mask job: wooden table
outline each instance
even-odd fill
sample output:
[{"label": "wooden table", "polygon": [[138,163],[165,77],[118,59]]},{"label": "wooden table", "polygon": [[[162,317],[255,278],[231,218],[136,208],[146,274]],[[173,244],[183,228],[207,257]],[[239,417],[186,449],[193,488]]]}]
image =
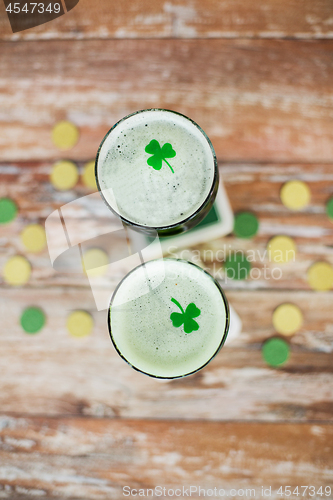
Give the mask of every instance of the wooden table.
[{"label": "wooden table", "polygon": [[[12,35],[2,1],[0,5],[0,196],[10,196],[19,204],[19,217],[11,224],[0,227],[0,268],[15,253],[26,255],[34,268],[28,285],[13,289],[0,278],[1,309],[0,344],[0,498],[21,499],[27,498],[103,499],[124,498],[124,485],[132,489],[193,487],[191,498],[201,498],[195,488],[224,490],[232,498],[265,498],[261,488],[272,488],[271,499],[288,498],[277,494],[279,486],[300,487],[290,498],[333,498],[316,492],[333,484],[332,457],[333,432],[332,353],[333,337],[332,292],[314,292],[307,285],[306,272],[314,261],[325,260],[333,264],[333,226],[325,214],[325,203],[333,193],[333,6],[331,0],[280,1],[276,0],[174,0],[170,1],[126,0],[122,2],[82,0],[71,12],[47,24]],[[216,253],[222,246],[263,252],[271,236],[284,233],[293,237],[298,247],[297,261],[280,266],[283,278],[225,283],[226,294],[243,321],[242,335],[224,350],[204,370],[183,380],[158,382],[134,371],[119,358],[109,340],[104,311],[97,312],[86,277],[52,270],[47,251],[36,256],[25,252],[19,234],[29,222],[43,222],[54,209],[91,192],[80,181],[74,190],[62,193],[53,189],[48,178],[54,161],[65,158],[75,161],[81,169],[86,161],[93,159],[103,135],[119,119],[134,110],[161,106],[186,114],[200,124],[212,140],[233,210],[253,210],[260,219],[260,233],[252,241],[227,236],[190,249],[214,273],[214,261],[205,257],[207,248]],[[294,302],[304,314],[303,328],[290,339],[292,355],[287,364],[278,369],[269,368],[261,357],[262,342],[273,336],[272,311],[283,302]],[[279,191],[285,181],[296,178],[306,181],[312,192],[311,204],[301,212],[291,212],[280,202]],[[74,122],[80,129],[80,140],[72,150],[62,154],[51,142],[52,125],[63,118]],[[95,324],[92,336],[81,340],[69,337],[65,326],[69,310],[84,309],[92,313]],[[47,313],[47,326],[35,337],[24,334],[19,324],[20,313],[28,305],[38,305]],[[303,495],[302,485],[315,486],[316,496]],[[120,277],[110,278],[110,294]]]}]

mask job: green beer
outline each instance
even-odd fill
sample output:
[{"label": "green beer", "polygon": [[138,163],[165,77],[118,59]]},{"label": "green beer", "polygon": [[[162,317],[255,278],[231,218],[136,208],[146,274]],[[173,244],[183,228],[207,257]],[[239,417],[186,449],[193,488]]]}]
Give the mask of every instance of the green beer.
[{"label": "green beer", "polygon": [[135,369],[156,378],[176,378],[186,376],[203,368],[217,353],[225,342],[229,326],[229,310],[227,301],[221,287],[209,274],[199,267],[189,262],[175,259],[158,259],[144,264],[135,268],[120,282],[112,297],[109,310],[108,322],[111,339],[118,353]]},{"label": "green beer", "polygon": [[97,154],[95,171],[97,184],[102,196],[108,207],[128,225],[147,234],[172,235],[188,230],[202,220],[209,211],[214,201],[218,186],[218,170],[214,150],[210,141],[201,128],[193,121],[181,114],[171,111],[159,109],[151,109],[136,112],[122,119],[107,133],[100,146]]}]

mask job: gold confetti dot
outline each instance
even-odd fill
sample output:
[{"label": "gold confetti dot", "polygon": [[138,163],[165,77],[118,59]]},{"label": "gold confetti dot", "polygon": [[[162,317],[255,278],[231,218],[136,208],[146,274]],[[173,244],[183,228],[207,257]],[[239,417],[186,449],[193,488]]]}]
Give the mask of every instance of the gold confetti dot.
[{"label": "gold confetti dot", "polygon": [[308,282],[311,288],[315,290],[322,291],[326,291],[330,290],[333,286],[333,267],[329,263],[325,262],[317,262],[312,265],[309,269],[307,275]]},{"label": "gold confetti dot", "polygon": [[295,211],[300,210],[307,206],[310,202],[311,194],[310,190],[307,184],[301,181],[297,180],[293,180],[285,183],[281,190],[280,195],[281,200],[284,205],[288,208]]},{"label": "gold confetti dot", "polygon": [[295,304],[286,303],[277,307],[274,312],[272,319],[273,325],[276,331],[281,334],[286,335],[292,335],[301,328],[303,322],[303,318],[301,310]]},{"label": "gold confetti dot", "polygon": [[95,177],[95,163],[94,161],[90,161],[84,165],[84,167],[82,175],[82,180],[85,186],[89,187],[89,188],[97,190],[97,187]]},{"label": "gold confetti dot", "polygon": [[69,316],[67,320],[67,328],[69,333],[74,337],[84,337],[90,335],[92,331],[93,327],[93,320],[91,316],[88,312],[84,311],[73,311]]},{"label": "gold confetti dot", "polygon": [[61,190],[68,190],[74,187],[78,180],[78,170],[76,165],[70,161],[64,160],[56,163],[53,167],[50,178],[51,182],[56,189]]},{"label": "gold confetti dot", "polygon": [[296,245],[293,239],[287,236],[276,236],[269,241],[268,248],[270,260],[277,263],[285,263],[295,258],[297,249]]},{"label": "gold confetti dot", "polygon": [[44,227],[38,224],[31,224],[24,228],[21,234],[21,239],[23,244],[28,251],[35,253],[41,252],[45,248],[46,244],[46,236]]},{"label": "gold confetti dot", "polygon": [[60,121],[53,127],[52,134],[52,139],[55,146],[62,150],[67,150],[73,148],[77,144],[79,137],[79,132],[77,127],[72,123],[68,121]]},{"label": "gold confetti dot", "polygon": [[91,277],[106,275],[105,274],[107,271],[107,266],[109,263],[109,259],[107,254],[102,250],[98,248],[92,248],[83,253],[83,267],[88,276]]},{"label": "gold confetti dot", "polygon": [[22,285],[28,282],[31,274],[31,265],[25,257],[17,255],[10,258],[6,263],[4,267],[3,272],[4,279],[8,284],[16,286]]}]

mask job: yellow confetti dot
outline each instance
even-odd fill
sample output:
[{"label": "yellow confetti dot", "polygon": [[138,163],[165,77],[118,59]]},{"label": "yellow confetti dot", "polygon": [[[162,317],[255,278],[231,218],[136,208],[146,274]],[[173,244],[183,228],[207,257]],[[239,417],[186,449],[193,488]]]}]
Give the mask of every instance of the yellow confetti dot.
[{"label": "yellow confetti dot", "polygon": [[96,190],[97,188],[95,177],[95,162],[93,161],[89,161],[91,162],[86,163],[83,170],[82,176],[82,180],[85,186]]},{"label": "yellow confetti dot", "polygon": [[52,134],[52,139],[54,144],[61,150],[66,150],[70,149],[75,146],[78,141],[79,137],[79,132],[77,127],[72,123],[68,121],[60,121],[53,127]]},{"label": "yellow confetti dot", "polygon": [[21,239],[23,244],[28,251],[36,253],[41,251],[45,248],[46,244],[46,240],[45,229],[41,225],[35,224],[31,224],[24,228],[21,234]]},{"label": "yellow confetti dot", "polygon": [[27,259],[19,255],[17,255],[10,258],[6,263],[4,267],[3,272],[4,279],[8,284],[18,286],[27,283],[30,277],[31,273],[31,266]]},{"label": "yellow confetti dot", "polygon": [[76,165],[72,162],[63,160],[56,163],[53,167],[50,178],[51,182],[56,189],[63,190],[67,190],[73,188],[76,184],[78,180],[78,170]]},{"label": "yellow confetti dot", "polygon": [[281,334],[286,335],[292,335],[301,328],[303,322],[303,318],[301,310],[295,304],[286,303],[277,307],[274,312],[272,319],[273,325],[276,331]]},{"label": "yellow confetti dot", "polygon": [[310,202],[311,194],[310,190],[307,184],[301,181],[297,180],[286,182],[283,186],[280,193],[280,197],[283,204],[288,208],[295,211],[300,210],[307,206]]},{"label": "yellow confetti dot", "polygon": [[333,267],[329,263],[325,262],[317,262],[312,265],[309,269],[307,275],[308,282],[311,288],[315,290],[321,291],[325,291],[330,290],[333,286]]},{"label": "yellow confetti dot", "polygon": [[102,250],[98,248],[93,248],[86,251],[83,256],[83,267],[85,271],[88,275],[90,277],[100,276],[104,275],[107,271],[107,267],[106,267],[109,263],[109,259],[107,254]]},{"label": "yellow confetti dot", "polygon": [[90,335],[92,331],[93,327],[93,320],[91,316],[88,312],[84,311],[73,311],[69,316],[67,320],[67,327],[68,331],[72,336],[77,337],[84,337]]},{"label": "yellow confetti dot", "polygon": [[294,240],[287,236],[277,236],[272,238],[269,242],[268,246],[269,256],[270,260],[277,263],[285,263],[291,260],[295,260],[297,248]]}]

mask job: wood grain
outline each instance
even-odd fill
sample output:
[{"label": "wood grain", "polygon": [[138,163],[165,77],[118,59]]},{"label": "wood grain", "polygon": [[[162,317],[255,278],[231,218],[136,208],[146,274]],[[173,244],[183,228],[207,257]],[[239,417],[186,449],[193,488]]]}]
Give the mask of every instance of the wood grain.
[{"label": "wood grain", "polygon": [[286,38],[333,38],[332,22],[332,7],[329,0],[303,0],[301,4],[295,0],[289,2],[256,0],[249,2],[242,0],[216,0],[194,1],[179,0],[171,2],[160,0],[151,1],[145,0],[125,0],[121,2],[105,2],[101,0],[81,0],[78,6],[66,15],[44,25],[12,35],[2,2],[0,6],[0,38],[8,40],[25,39],[29,40],[57,38],[79,39],[84,38],[151,38],[182,37],[197,38],[214,37],[235,38],[239,37]]},{"label": "wood grain", "polygon": [[[311,263],[319,258],[333,262],[331,245],[333,229],[324,212],[325,201],[331,195],[332,167],[328,164],[235,164],[221,163],[220,168],[234,210],[249,209],[257,213],[261,224],[259,235],[251,241],[239,240],[231,236],[214,240],[183,251],[179,257],[196,260],[217,276],[222,263],[220,259],[223,247],[263,252],[270,237],[281,232],[293,236],[298,245],[297,261],[281,267],[284,276],[279,280],[249,280],[243,283],[221,280],[230,301],[243,320],[243,332],[234,344],[227,348],[201,373],[185,380],[163,384],[135,372],[122,361],[113,349],[107,333],[105,311],[97,312],[88,281],[82,273],[71,274],[65,269],[61,272],[52,269],[47,252],[34,256],[27,254],[33,266],[32,278],[26,287],[12,288],[1,283],[1,370],[5,375],[0,393],[0,407],[5,411],[59,415],[66,414],[101,415],[125,417],[269,420],[321,421],[332,420],[332,353],[333,337],[331,307],[333,293],[320,293],[309,291],[306,281],[306,270]],[[20,210],[18,218],[11,224],[0,228],[1,266],[11,254],[24,253],[19,234],[28,222],[42,222],[56,208],[77,199],[79,205],[71,212],[78,216],[78,233],[82,239],[92,237],[92,229],[99,231],[104,227],[104,221],[96,205],[90,206],[82,197],[91,193],[79,183],[74,191],[59,193],[50,186],[49,179],[52,162],[38,162],[2,164],[0,194],[12,196],[18,203]],[[291,338],[292,356],[287,365],[279,370],[268,369],[260,355],[262,342],[275,334],[271,321],[273,310],[283,302],[295,302],[303,312],[304,322],[300,331]],[[279,191],[284,182],[293,178],[299,178],[308,182],[312,195],[312,204],[301,213],[290,213],[280,202]],[[73,309],[85,309],[93,314],[95,325],[93,337],[81,341],[69,337],[65,327],[67,315]],[[48,320],[44,331],[40,335],[30,336],[23,334],[18,320],[24,308],[33,304],[38,305],[45,310]],[[109,250],[116,260],[128,252],[125,235],[120,233],[112,239]],[[126,270],[121,265],[106,280],[103,286],[108,298]],[[257,268],[271,264],[258,258]]]},{"label": "wood grain", "polygon": [[[157,107],[173,109],[191,117],[206,131],[212,141],[219,160],[331,162],[333,157],[332,59],[333,41],[211,40],[167,40],[109,40],[57,41],[2,43],[0,94],[0,155],[3,161],[15,160],[54,159],[64,156],[78,160],[94,157],[98,147],[107,130],[120,118],[138,109]],[[57,121],[66,118],[77,124],[81,132],[80,142],[70,151],[62,155],[51,143],[51,129]]]},{"label": "wood grain", "polygon": [[[325,203],[333,193],[333,58],[333,14],[331,0],[301,1],[189,0],[125,0],[121,2],[82,0],[71,12],[50,23],[12,35],[2,0],[0,0],[0,196],[11,196],[19,205],[19,215],[13,223],[0,227],[0,270],[11,254],[26,254],[33,268],[31,280],[25,287],[11,288],[0,277],[0,497],[15,500],[63,498],[69,500],[123,498],[123,485],[133,488],[176,487],[224,488],[229,496],[239,499],[249,494],[230,495],[230,489],[255,488],[255,498],[263,498],[261,488],[272,488],[272,500],[282,499],[276,492],[280,485],[333,486],[332,447],[333,384],[332,351],[333,341],[332,294],[309,291],[306,279],[307,268],[318,259],[333,263],[333,227],[325,215]],[[52,269],[47,251],[35,255],[25,253],[19,234],[29,222],[43,222],[55,210],[78,199],[71,213],[79,219],[72,237],[88,240],[108,228],[111,221],[86,196],[92,193],[80,183],[71,192],[59,193],[50,186],[49,176],[54,160],[72,158],[82,168],[85,161],[93,159],[103,135],[116,121],[132,111],[151,107],[163,107],[182,112],[198,122],[212,139],[233,210],[253,210],[260,219],[260,232],[251,242],[230,236],[192,247],[178,256],[196,261],[220,279],[230,301],[243,321],[242,333],[202,371],[183,380],[161,382],[134,371],[117,354],[109,340],[105,311],[97,311],[89,283],[82,271],[69,272],[78,260],[76,255],[62,263],[62,268]],[[268,367],[261,357],[262,343],[275,334],[271,320],[274,309],[283,302],[296,303],[305,317],[300,331],[290,338],[291,357],[279,370]],[[225,250],[255,251],[257,271],[281,269],[282,279],[251,279],[244,282],[225,281],[221,268]],[[298,248],[297,260],[284,266],[274,266],[263,257],[269,239],[278,233],[293,236]],[[306,181],[311,189],[311,205],[294,214],[281,205],[279,191],[284,182],[296,178]],[[81,129],[77,147],[63,154],[51,144],[51,127],[62,118],[72,121]],[[66,329],[67,315],[76,308],[90,311],[95,322],[92,335],[84,339],[71,338]],[[38,335],[25,335],[18,321],[25,306],[41,306],[47,315],[46,327]],[[125,235],[121,230],[108,241],[101,237],[87,244],[106,246],[112,261],[129,255]],[[124,265],[117,266],[98,287],[109,296],[126,271]]]},{"label": "wood grain", "polygon": [[[2,319],[0,341],[0,368],[2,375],[0,395],[1,412],[53,415],[73,415],[148,418],[264,421],[332,421],[333,392],[331,300],[328,295],[286,292],[270,294],[266,292],[228,293],[228,297],[243,320],[243,332],[235,344],[226,345],[219,354],[203,371],[182,380],[166,381],[155,380],[134,370],[121,359],[113,347],[108,334],[105,311],[96,312],[91,292],[87,289],[40,288],[0,290],[0,314]],[[286,299],[301,305],[305,319],[303,328],[291,341],[292,354],[287,364],[279,369],[267,367],[261,356],[262,342],[274,334],[271,322],[271,315],[275,307]],[[93,335],[84,339],[77,339],[69,336],[66,329],[66,320],[69,313],[77,309],[88,310],[93,316],[95,324]],[[41,334],[25,335],[19,324],[20,313],[29,305],[39,305],[47,314],[47,323]]]},{"label": "wood grain", "polygon": [[[307,281],[307,272],[312,263],[318,260],[326,260],[333,264],[332,242],[333,238],[333,226],[325,212],[325,205],[329,197],[333,195],[333,177],[331,164],[234,164],[220,163],[220,172],[225,184],[234,211],[251,210],[258,215],[260,223],[259,235],[251,240],[240,240],[231,235],[215,239],[188,249],[176,250],[171,241],[168,255],[194,261],[204,267],[220,280],[226,290],[281,289],[310,290]],[[20,233],[27,224],[38,222],[45,225],[45,219],[56,209],[76,200],[72,208],[70,221],[74,227],[73,237],[86,242],[84,246],[100,246],[107,251],[111,262],[128,257],[129,253],[125,231],[118,231],[97,239],[97,235],[108,229],[109,220],[105,215],[105,207],[98,194],[95,201],[90,198],[91,191],[83,186],[80,181],[75,189],[67,192],[59,192],[50,185],[49,177],[53,163],[44,162],[0,164],[1,179],[0,196],[11,196],[19,206],[19,216],[11,225],[0,226],[0,270],[11,255],[18,253],[25,254],[25,250],[20,238]],[[88,287],[88,282],[81,269],[73,273],[75,256],[71,257],[62,267],[52,268],[47,250],[37,255],[26,254],[33,267],[32,276],[29,285],[33,287],[48,286],[73,286]],[[312,197],[310,205],[301,212],[292,212],[282,205],[279,193],[284,182],[295,178],[304,180],[310,188]],[[249,280],[242,282],[225,279],[223,268],[224,260],[232,250],[243,250],[252,261],[253,272]],[[267,249],[270,239],[277,234],[287,234],[293,238],[297,246],[295,258],[287,264],[277,264],[270,261]],[[111,271],[105,285],[111,288],[130,270],[121,266]],[[0,272],[0,283],[4,283]],[[82,161],[78,166],[82,171]]]},{"label": "wood grain", "polygon": [[202,498],[203,492],[199,496],[199,489],[224,489],[226,495],[241,498],[242,490],[251,489],[246,495],[261,499],[262,486],[272,489],[270,498],[278,500],[277,490],[282,485],[292,485],[292,492],[296,486],[313,485],[317,488],[333,485],[332,454],[333,427],[325,425],[253,424],[202,422],[165,422],[138,420],[75,419],[71,418],[15,418],[4,415],[0,418],[1,427],[0,466],[1,497],[13,499],[31,495],[35,498],[60,498],[111,499],[124,497],[124,486],[137,490],[134,494],[158,487],[169,489],[193,487],[190,498]]}]

